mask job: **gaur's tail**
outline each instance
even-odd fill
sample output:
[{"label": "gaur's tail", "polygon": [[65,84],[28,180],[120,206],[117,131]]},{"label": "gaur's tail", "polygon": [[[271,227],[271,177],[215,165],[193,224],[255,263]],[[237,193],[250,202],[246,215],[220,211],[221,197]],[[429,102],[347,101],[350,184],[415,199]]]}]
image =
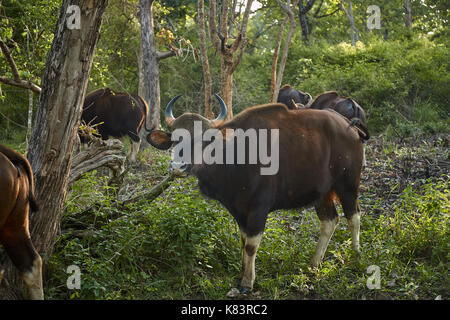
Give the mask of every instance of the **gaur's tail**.
[{"label": "gaur's tail", "polygon": [[145,130],[149,133],[155,129],[154,127],[150,128],[151,129],[147,128],[147,118],[149,114],[149,108],[147,103],[141,96],[137,95],[141,101],[143,105],[144,117],[144,126]]}]

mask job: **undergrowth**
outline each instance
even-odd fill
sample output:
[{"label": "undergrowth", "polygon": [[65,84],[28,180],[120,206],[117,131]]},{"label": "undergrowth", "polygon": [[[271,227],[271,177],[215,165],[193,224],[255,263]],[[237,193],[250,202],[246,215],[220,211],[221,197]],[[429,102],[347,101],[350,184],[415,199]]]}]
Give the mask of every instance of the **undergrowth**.
[{"label": "undergrowth", "polygon": [[[50,299],[224,299],[229,289],[236,286],[241,260],[239,229],[231,216],[217,201],[205,199],[199,194],[195,178],[177,179],[162,195],[152,202],[140,202],[118,210],[113,198],[116,192],[94,171],[72,186],[62,219],[61,232],[46,272],[45,295]],[[341,217],[340,222],[331,240],[321,268],[310,270],[309,265],[318,237],[319,222],[313,210],[289,210],[273,212],[270,216],[256,259],[256,280],[253,292],[249,298],[261,299],[423,299],[448,298],[450,285],[448,278],[449,241],[448,222],[450,205],[448,174],[415,183],[407,183],[390,206],[379,206],[381,199],[361,193],[362,220],[361,237],[362,255],[358,260],[351,249],[350,236],[345,218]],[[167,154],[147,150],[140,155],[140,161],[151,163],[157,169],[149,176],[133,174],[129,181],[137,189],[154,184],[164,173],[168,159]],[[69,275],[66,268],[71,265],[77,265],[81,271],[81,289],[69,290],[66,285]],[[369,277],[368,266],[377,265],[380,271],[380,289],[368,289],[367,282]],[[378,215],[373,215],[371,211],[378,206]]]}]

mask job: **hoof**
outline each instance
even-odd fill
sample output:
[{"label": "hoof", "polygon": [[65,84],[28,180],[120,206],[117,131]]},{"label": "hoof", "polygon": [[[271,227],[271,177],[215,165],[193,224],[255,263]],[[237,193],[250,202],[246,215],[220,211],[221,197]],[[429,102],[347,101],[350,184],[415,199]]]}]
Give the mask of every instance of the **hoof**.
[{"label": "hoof", "polygon": [[237,297],[240,293],[240,292],[237,288],[233,288],[227,293],[227,297],[232,298],[233,298]]},{"label": "hoof", "polygon": [[240,287],[240,291],[239,289],[240,294],[249,294],[251,291],[251,289],[247,287]]}]

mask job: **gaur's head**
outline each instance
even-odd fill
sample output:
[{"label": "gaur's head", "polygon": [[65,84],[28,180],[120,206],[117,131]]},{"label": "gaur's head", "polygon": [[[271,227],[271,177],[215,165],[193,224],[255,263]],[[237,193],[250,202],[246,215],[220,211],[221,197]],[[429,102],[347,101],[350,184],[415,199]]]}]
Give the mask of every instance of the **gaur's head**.
[{"label": "gaur's head", "polygon": [[288,108],[292,110],[296,109],[303,108],[312,101],[312,96],[308,93],[297,90],[288,85],[286,85],[280,89],[277,101],[278,102],[285,104]]},{"label": "gaur's head", "polygon": [[[192,166],[195,162],[195,153],[201,152],[205,146],[202,140],[205,131],[212,128],[216,128],[225,122],[227,111],[226,105],[219,95],[214,94],[219,102],[221,110],[216,119],[211,120],[199,114],[193,113],[185,113],[175,119],[172,111],[174,103],[181,95],[174,97],[168,104],[165,111],[165,120],[171,131],[170,133],[160,130],[153,130],[147,137],[147,142],[158,149],[165,150],[174,147],[170,169],[177,175],[181,176],[190,173]],[[179,143],[191,146],[188,148],[176,148]],[[183,154],[189,148],[191,155]],[[190,139],[190,141],[185,141],[185,139]]]}]

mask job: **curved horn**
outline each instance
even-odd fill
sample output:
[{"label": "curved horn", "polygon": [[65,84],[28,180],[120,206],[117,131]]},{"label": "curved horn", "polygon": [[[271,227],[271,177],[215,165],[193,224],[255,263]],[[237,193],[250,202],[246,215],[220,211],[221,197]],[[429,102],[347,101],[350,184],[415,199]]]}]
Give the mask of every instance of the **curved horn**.
[{"label": "curved horn", "polygon": [[305,105],[309,105],[312,101],[313,100],[312,96],[308,93],[306,93],[309,98]]},{"label": "curved horn", "polygon": [[216,119],[212,120],[213,125],[217,127],[218,126],[225,121],[227,113],[227,108],[225,103],[221,97],[217,94],[214,94],[217,99],[219,102],[221,109],[220,113]]},{"label": "curved horn", "polygon": [[165,111],[165,120],[169,127],[171,127],[171,126],[175,120],[175,118],[173,115],[172,109],[175,102],[178,98],[182,96],[183,95],[179,94],[170,100],[170,101],[167,105]]}]

